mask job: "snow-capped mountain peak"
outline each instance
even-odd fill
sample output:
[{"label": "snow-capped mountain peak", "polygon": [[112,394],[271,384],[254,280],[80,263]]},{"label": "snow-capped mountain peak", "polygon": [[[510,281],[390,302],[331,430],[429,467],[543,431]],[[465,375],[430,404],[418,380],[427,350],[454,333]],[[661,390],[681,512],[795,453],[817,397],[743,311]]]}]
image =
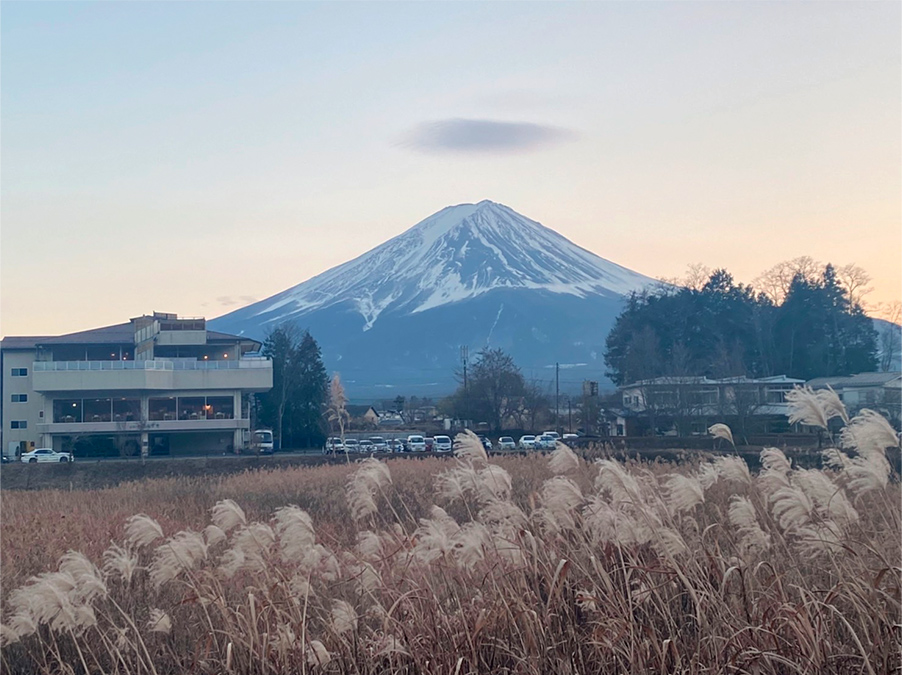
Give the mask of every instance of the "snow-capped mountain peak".
[{"label": "snow-capped mountain peak", "polygon": [[[363,331],[368,331],[385,312],[413,314],[476,297],[497,289],[529,289],[583,297],[590,295],[619,296],[646,286],[654,280],[615,264],[579,247],[557,233],[501,204],[485,200],[475,204],[463,204],[446,207],[397,236],[352,260],[329,270],[279,294],[233,313],[265,325],[275,325],[289,318],[300,318],[312,311],[343,304],[363,316]],[[229,319],[230,314],[216,321]]]}]

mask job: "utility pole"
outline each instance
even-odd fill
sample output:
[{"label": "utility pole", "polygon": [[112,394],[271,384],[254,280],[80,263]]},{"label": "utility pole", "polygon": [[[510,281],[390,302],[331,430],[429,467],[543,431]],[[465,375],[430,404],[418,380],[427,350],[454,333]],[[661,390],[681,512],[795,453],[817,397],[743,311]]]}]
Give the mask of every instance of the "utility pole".
[{"label": "utility pole", "polygon": [[559,363],[556,362],[555,367],[555,430],[559,429],[559,414],[560,410],[559,403]]},{"label": "utility pole", "polygon": [[465,402],[465,411],[464,428],[467,428],[467,421],[469,417],[469,406],[468,383],[467,377],[468,353],[468,346],[465,345],[460,347],[460,351],[463,369],[464,390]]},{"label": "utility pole", "polygon": [[572,433],[572,414],[571,397],[572,396],[568,395],[568,433]]}]

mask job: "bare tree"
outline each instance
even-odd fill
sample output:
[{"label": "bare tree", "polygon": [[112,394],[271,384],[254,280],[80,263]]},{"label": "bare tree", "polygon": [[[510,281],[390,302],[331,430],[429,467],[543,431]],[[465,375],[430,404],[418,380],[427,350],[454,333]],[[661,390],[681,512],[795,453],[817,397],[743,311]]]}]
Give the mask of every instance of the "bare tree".
[{"label": "bare tree", "polygon": [[776,304],[780,304],[785,297],[795,276],[800,274],[807,279],[816,278],[824,266],[809,256],[802,256],[793,259],[781,262],[767,270],[753,280],[753,286],[768,297]]},{"label": "bare tree", "polygon": [[692,263],[687,266],[685,274],[681,277],[661,278],[660,281],[666,284],[688,288],[693,290],[700,291],[710,278],[712,271],[709,267],[701,263]]},{"label": "bare tree", "polygon": [[854,305],[864,306],[863,298],[874,289],[868,285],[872,280],[871,275],[862,268],[854,264],[849,264],[835,268],[836,276],[843,288],[847,291],[850,302]]}]

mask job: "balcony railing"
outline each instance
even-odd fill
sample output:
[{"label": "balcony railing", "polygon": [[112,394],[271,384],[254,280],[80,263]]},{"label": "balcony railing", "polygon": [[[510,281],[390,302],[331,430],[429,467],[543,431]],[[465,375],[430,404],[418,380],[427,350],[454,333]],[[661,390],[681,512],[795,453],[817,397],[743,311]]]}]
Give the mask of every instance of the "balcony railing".
[{"label": "balcony railing", "polygon": [[222,370],[272,368],[272,362],[268,359],[260,358],[250,359],[220,360],[170,360],[164,359],[129,361],[121,360],[111,361],[38,361],[33,363],[33,370],[37,372],[72,371],[111,371],[134,370],[169,371],[178,370]]}]

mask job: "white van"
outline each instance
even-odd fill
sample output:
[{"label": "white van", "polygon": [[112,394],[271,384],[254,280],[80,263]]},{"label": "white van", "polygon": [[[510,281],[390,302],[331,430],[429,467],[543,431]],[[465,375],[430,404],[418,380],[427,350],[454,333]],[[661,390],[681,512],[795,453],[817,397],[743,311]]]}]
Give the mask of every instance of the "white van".
[{"label": "white van", "polygon": [[274,451],[274,443],[273,432],[270,430],[262,429],[253,431],[252,443],[252,447],[257,450],[262,454],[272,454]]}]

